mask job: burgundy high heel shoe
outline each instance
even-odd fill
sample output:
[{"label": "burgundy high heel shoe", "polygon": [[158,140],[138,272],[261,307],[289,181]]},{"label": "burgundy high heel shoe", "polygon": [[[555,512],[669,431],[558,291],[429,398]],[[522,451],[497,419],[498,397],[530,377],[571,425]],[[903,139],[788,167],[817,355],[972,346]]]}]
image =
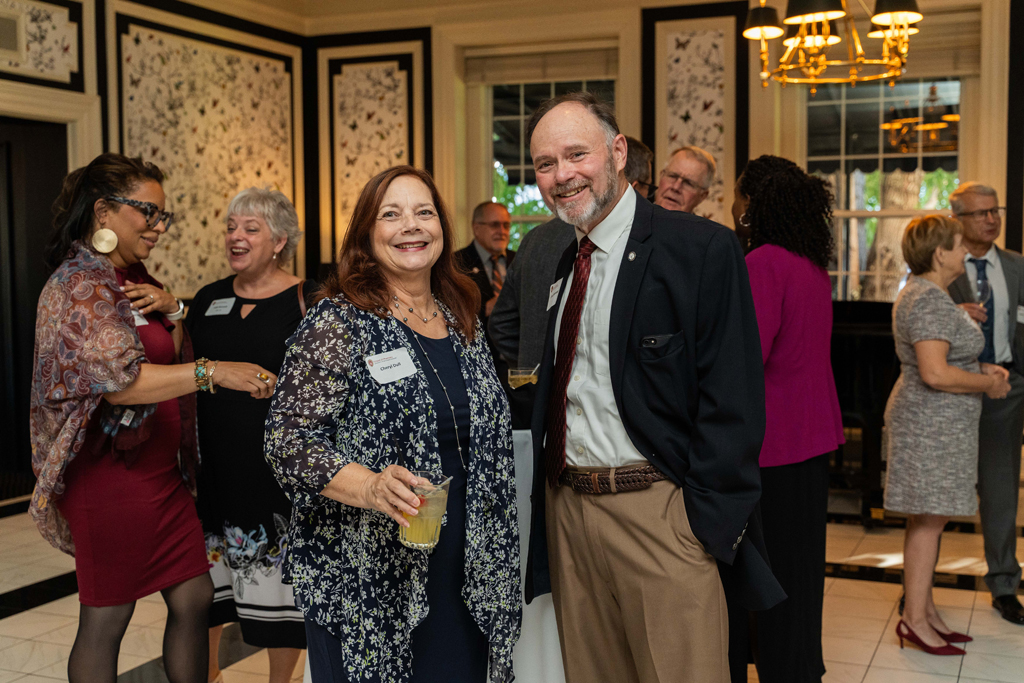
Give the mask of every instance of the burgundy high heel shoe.
[{"label": "burgundy high heel shoe", "polygon": [[972,637],[968,635],[953,631],[948,633],[936,632],[948,643],[968,643],[973,641]]},{"label": "burgundy high heel shoe", "polygon": [[901,619],[898,623],[896,629],[896,633],[900,640],[900,645],[902,650],[904,638],[919,647],[928,654],[949,656],[950,655],[964,655],[966,652],[962,649],[949,644],[938,647],[933,647],[928,645],[921,640],[905,622]]}]

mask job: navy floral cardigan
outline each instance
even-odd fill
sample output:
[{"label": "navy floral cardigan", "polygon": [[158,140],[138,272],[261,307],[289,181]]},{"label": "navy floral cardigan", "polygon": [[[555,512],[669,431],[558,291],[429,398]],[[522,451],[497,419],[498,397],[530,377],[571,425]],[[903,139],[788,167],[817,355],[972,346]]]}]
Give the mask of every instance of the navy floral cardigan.
[{"label": "navy floral cardigan", "polygon": [[[441,471],[437,437],[437,416],[425,374],[396,319],[360,310],[341,297],[321,301],[306,316],[290,340],[267,421],[265,455],[293,505],[285,580],[292,583],[297,604],[305,615],[340,639],[349,681],[407,682],[412,674],[411,632],[427,615],[426,585],[428,552],[401,546],[396,523],[381,512],[348,506],[319,495],[340,468],[355,461],[376,472],[394,463],[412,470]],[[513,680],[511,655],[520,633],[521,612],[519,535],[509,409],[480,325],[472,344],[450,326],[450,338],[457,353],[470,400],[471,419],[467,496],[464,601],[489,642],[490,682],[501,683]],[[408,378],[381,385],[370,375],[365,358],[404,346],[420,371]],[[449,323],[454,322],[451,312],[440,306]]]}]

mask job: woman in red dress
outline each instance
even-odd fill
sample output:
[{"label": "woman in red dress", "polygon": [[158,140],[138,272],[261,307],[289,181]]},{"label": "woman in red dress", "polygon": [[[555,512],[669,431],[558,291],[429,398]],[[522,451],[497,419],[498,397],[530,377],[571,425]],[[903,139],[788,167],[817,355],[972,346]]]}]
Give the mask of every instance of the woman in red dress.
[{"label": "woman in red dress", "polygon": [[191,349],[179,323],[183,306],[151,277],[142,263],[174,219],[165,206],[161,171],[151,163],[107,153],[67,177],[55,208],[55,232],[48,251],[48,262],[55,270],[41,293],[38,307],[31,409],[33,467],[38,479],[29,510],[43,535],[55,546],[75,556],[81,606],[79,628],[69,661],[69,682],[116,681],[119,646],[139,598],[160,591],[168,607],[163,662],[171,683],[205,683],[208,655],[207,614],[212,598],[204,538],[192,498],[196,466],[194,392],[222,386],[269,398],[277,377],[252,364],[191,360]]}]

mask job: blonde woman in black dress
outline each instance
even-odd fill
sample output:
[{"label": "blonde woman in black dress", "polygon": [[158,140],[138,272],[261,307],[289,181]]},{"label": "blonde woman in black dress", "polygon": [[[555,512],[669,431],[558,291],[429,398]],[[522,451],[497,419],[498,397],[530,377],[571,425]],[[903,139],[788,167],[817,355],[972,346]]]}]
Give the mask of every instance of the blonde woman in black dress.
[{"label": "blonde woman in black dress", "polygon": [[[222,391],[202,396],[198,406],[198,428],[202,464],[197,505],[203,523],[215,592],[211,612],[209,681],[219,681],[217,658],[222,624],[239,621],[244,642],[270,650],[270,683],[286,683],[292,676],[305,639],[302,615],[295,607],[291,586],[281,582],[281,566],[288,549],[287,527],[292,508],[263,457],[264,424],[271,401],[257,400],[239,392]],[[285,194],[251,187],[239,193],[229,204],[225,237],[226,256],[235,274],[203,288],[194,299],[186,322],[192,337],[196,355],[227,360],[260,359],[258,364],[276,373],[283,361],[287,341],[305,313],[306,298],[314,288],[283,268],[295,254],[301,235],[295,210]]]}]

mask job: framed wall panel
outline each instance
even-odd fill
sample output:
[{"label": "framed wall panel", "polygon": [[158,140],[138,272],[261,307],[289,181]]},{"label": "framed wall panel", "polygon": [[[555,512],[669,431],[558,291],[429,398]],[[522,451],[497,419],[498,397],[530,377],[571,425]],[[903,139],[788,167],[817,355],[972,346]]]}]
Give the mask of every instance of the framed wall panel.
[{"label": "framed wall panel", "polygon": [[[369,41],[354,45],[317,47],[318,126],[320,133],[318,144],[321,230],[320,235],[320,261],[326,265],[336,258],[358,197],[366,182],[379,172],[394,165],[408,164],[431,171],[432,159],[430,106],[429,29],[321,38],[317,41]],[[386,37],[403,39],[389,42]]]},{"label": "framed wall panel", "polygon": [[707,198],[695,212],[732,228],[730,209],[734,182],[748,159],[747,41],[741,34],[747,8],[746,2],[730,2],[643,10],[643,139],[655,153],[655,169],[660,171],[674,150],[689,145],[700,147],[713,155],[719,168]]},{"label": "framed wall panel", "polygon": [[[83,3],[72,0],[0,0],[0,19],[4,20],[6,36],[13,37],[16,44],[13,50],[4,49],[0,55],[0,79],[84,92]],[[10,36],[11,21],[16,34]]]},{"label": "framed wall panel", "polygon": [[[116,70],[111,101],[117,102],[117,139],[123,152],[156,163],[167,175],[164,185],[168,209],[176,213],[176,224],[163,236],[146,264],[152,274],[183,298],[191,298],[201,287],[232,273],[224,256],[224,227],[228,203],[237,192],[253,185],[279,190],[292,199],[304,227],[301,142],[301,48],[246,36],[218,26],[142,8],[124,7],[113,15],[113,64]],[[294,268],[297,273],[305,273],[305,249],[301,243]]]}]

